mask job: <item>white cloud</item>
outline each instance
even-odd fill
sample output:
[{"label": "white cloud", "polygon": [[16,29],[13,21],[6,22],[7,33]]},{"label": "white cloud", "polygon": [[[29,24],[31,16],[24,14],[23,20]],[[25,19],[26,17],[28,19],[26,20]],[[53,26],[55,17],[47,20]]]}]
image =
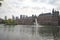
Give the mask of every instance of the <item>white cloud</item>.
[{"label": "white cloud", "polygon": [[[29,15],[29,16],[33,14],[39,15],[41,12],[50,12],[51,10],[52,9],[57,7],[54,5],[58,4],[60,3],[55,2],[53,1],[55,0],[51,1],[53,0],[5,0],[2,7],[2,11],[0,11],[0,12],[5,11],[4,14],[1,15],[7,15],[7,16],[11,17],[12,14],[16,16],[19,16],[21,14]],[[54,4],[53,5],[49,3],[53,3],[54,2]],[[56,3],[57,4],[55,4],[55,3]],[[11,16],[9,16],[9,15],[10,15]]]}]

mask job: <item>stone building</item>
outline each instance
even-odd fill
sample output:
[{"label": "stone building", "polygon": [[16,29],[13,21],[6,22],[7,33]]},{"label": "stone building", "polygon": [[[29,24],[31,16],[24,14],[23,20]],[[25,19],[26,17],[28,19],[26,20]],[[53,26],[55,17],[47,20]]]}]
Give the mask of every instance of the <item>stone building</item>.
[{"label": "stone building", "polygon": [[29,17],[22,18],[22,15],[21,18],[17,20],[16,21],[17,24],[24,25],[33,25],[34,23],[34,18],[36,18],[31,16]]},{"label": "stone building", "polygon": [[43,24],[54,25],[59,25],[60,24],[59,15],[59,11],[57,11],[53,9],[52,12],[53,13],[48,13],[40,14],[38,17],[38,22],[39,24]]},{"label": "stone building", "polygon": [[25,15],[23,18],[23,15],[20,15],[21,18],[17,20],[16,21],[17,24],[24,25],[30,25],[34,24],[35,20],[36,17],[39,24],[43,24],[48,25],[46,24],[51,25],[60,25],[60,20],[59,11],[57,11],[53,9],[51,14],[51,12],[47,13],[45,13],[41,14],[37,17],[33,15],[29,17],[25,17]]}]

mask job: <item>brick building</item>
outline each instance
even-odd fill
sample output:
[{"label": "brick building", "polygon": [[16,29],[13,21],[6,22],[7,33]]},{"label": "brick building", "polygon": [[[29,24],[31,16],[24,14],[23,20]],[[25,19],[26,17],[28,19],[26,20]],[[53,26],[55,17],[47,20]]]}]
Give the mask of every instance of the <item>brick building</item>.
[{"label": "brick building", "polygon": [[32,25],[33,23],[33,18],[26,18],[24,19],[20,19],[16,20],[17,22],[17,24],[24,25]]},{"label": "brick building", "polygon": [[33,25],[34,24],[33,20],[34,22],[34,18],[37,16],[32,16],[28,17],[24,16],[26,17],[22,17],[25,15],[21,15],[19,20],[18,18],[16,21],[17,24],[24,25]]},{"label": "brick building", "polygon": [[48,13],[40,14],[37,19],[38,19],[38,23],[40,24],[44,24],[53,25],[59,25],[60,24],[60,20],[58,19],[60,19],[59,15],[59,11],[57,11],[53,9],[52,12],[53,13]]},{"label": "brick building", "polygon": [[22,25],[30,25],[34,24],[35,20],[36,17],[39,24],[43,24],[54,25],[60,25],[60,20],[59,11],[57,11],[53,9],[51,14],[49,11],[49,13],[45,13],[41,14],[37,17],[33,15],[30,17],[23,17],[23,15],[20,16],[20,19],[16,20],[16,23]]}]

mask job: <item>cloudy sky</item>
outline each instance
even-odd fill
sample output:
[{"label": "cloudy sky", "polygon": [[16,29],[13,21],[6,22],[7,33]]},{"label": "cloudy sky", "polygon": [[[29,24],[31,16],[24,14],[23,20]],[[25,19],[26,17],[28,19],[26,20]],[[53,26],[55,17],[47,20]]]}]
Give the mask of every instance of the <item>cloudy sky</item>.
[{"label": "cloudy sky", "polygon": [[22,13],[22,15],[26,15],[31,16],[32,14],[36,15],[34,14],[38,15],[45,12],[51,12],[54,7],[56,10],[60,10],[60,0],[2,0],[4,1],[0,1],[2,4],[2,6],[0,8],[0,17],[3,18],[4,18],[5,15],[9,17],[7,18],[11,18],[12,15],[16,16],[20,16]]}]

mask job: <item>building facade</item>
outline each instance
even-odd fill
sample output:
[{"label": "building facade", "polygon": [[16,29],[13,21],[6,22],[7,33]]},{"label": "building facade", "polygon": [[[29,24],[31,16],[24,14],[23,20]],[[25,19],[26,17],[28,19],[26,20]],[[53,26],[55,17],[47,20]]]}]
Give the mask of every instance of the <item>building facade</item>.
[{"label": "building facade", "polygon": [[60,24],[60,20],[58,19],[60,19],[59,15],[59,11],[57,11],[53,9],[52,12],[53,13],[48,13],[40,14],[38,17],[38,22],[39,24],[43,24],[54,25],[59,25]]},{"label": "building facade", "polygon": [[21,18],[17,20],[16,21],[17,24],[24,25],[33,25],[34,24],[33,20],[34,22],[35,17],[32,16],[28,17],[27,16],[23,17],[23,15],[19,17],[21,17]]},{"label": "building facade", "polygon": [[51,12],[47,13],[40,14],[38,17],[35,15],[30,16],[32,17],[26,17],[22,15],[20,15],[20,19],[16,20],[16,23],[22,25],[30,25],[34,24],[35,20],[36,17],[39,24],[52,25],[60,25],[60,20],[59,11],[57,11],[53,9],[52,12],[51,14]]}]

